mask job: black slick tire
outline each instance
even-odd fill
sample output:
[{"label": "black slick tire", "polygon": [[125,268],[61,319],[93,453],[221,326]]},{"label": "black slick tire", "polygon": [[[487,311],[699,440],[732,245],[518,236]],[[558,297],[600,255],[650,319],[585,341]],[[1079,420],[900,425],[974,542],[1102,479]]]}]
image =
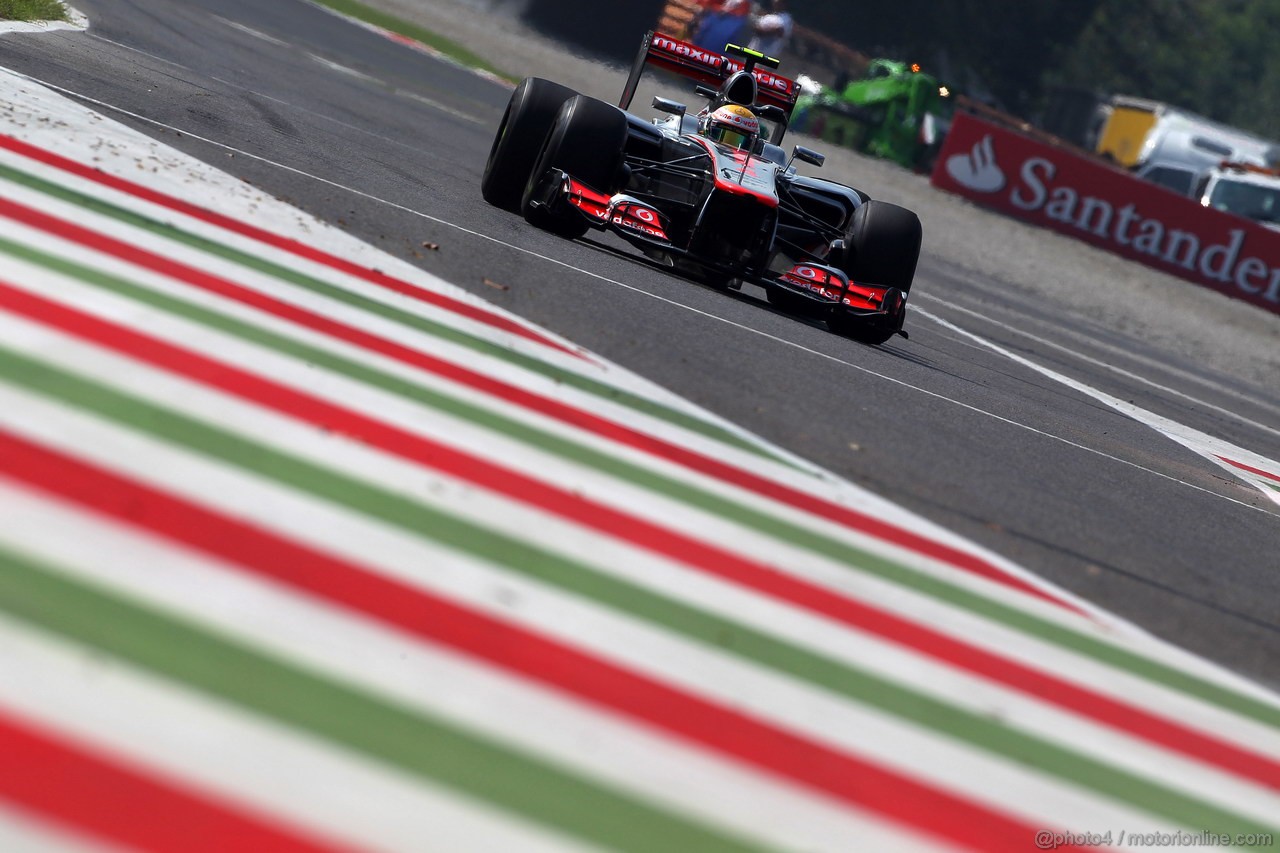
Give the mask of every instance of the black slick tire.
[{"label": "black slick tire", "polygon": [[905,208],[887,202],[872,200],[866,202],[855,211],[850,223],[844,256],[838,263],[842,270],[856,283],[896,287],[905,293],[909,292],[918,261],[922,236],[921,224],[915,213]]},{"label": "black slick tire", "polygon": [[576,210],[559,210],[534,203],[543,179],[551,169],[558,169],[598,191],[607,194],[615,192],[621,179],[628,128],[626,115],[615,106],[583,95],[577,95],[564,103],[556,116],[524,189],[521,208],[527,222],[567,238],[581,237],[589,227],[585,217]]},{"label": "black slick tire", "polygon": [[519,211],[525,188],[547,136],[562,105],[577,94],[572,89],[544,79],[531,77],[522,81],[513,93],[495,136],[484,171],[481,184],[482,197],[490,204],[514,212]]}]

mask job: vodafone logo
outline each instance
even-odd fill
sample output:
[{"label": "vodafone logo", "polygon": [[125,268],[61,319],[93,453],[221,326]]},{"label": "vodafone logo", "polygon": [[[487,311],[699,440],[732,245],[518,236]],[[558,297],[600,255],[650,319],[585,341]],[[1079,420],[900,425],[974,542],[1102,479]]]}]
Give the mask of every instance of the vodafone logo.
[{"label": "vodafone logo", "polygon": [[661,225],[660,217],[656,212],[632,201],[615,200],[606,212],[606,217],[613,225],[641,233],[660,240],[669,240]]},{"label": "vodafone logo", "polygon": [[992,134],[987,134],[982,140],[975,144],[969,152],[954,155],[947,159],[945,166],[947,172],[957,183],[975,192],[990,193],[998,192],[1006,186],[1006,177],[997,163]]},{"label": "vodafone logo", "polygon": [[845,279],[833,270],[827,268],[804,265],[797,265],[783,276],[783,280],[830,300],[837,301],[841,298],[841,291],[848,286]]}]

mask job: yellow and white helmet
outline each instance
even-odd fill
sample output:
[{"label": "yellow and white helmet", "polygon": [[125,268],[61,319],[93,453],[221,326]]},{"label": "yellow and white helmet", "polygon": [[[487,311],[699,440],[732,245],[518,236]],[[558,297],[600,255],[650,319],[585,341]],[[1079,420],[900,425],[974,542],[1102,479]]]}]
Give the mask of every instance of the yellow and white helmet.
[{"label": "yellow and white helmet", "polygon": [[715,142],[739,149],[750,150],[760,132],[760,121],[747,107],[735,104],[721,106],[704,118],[703,135]]}]

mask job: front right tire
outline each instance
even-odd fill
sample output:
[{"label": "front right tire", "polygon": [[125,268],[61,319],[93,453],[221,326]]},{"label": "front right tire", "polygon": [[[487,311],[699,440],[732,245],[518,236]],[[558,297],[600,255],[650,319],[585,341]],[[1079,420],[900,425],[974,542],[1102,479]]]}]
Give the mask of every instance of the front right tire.
[{"label": "front right tire", "polygon": [[555,207],[534,203],[543,188],[542,179],[553,169],[558,169],[605,195],[612,195],[620,184],[628,131],[626,115],[617,107],[584,95],[577,95],[564,103],[560,108],[524,189],[521,209],[527,221],[536,226],[570,239],[582,236],[589,227],[583,214],[573,209],[558,211]]},{"label": "front right tire", "polygon": [[494,139],[481,181],[482,196],[488,203],[513,212],[520,211],[524,191],[548,135],[563,104],[577,94],[574,90],[548,80],[530,77],[522,81],[513,92]]}]

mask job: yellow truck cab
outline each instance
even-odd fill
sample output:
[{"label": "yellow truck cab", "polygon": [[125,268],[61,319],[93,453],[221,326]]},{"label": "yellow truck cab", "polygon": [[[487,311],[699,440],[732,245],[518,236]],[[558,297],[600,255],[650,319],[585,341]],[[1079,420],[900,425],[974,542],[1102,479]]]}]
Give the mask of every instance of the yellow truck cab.
[{"label": "yellow truck cab", "polygon": [[1159,101],[1116,95],[1103,108],[1104,121],[1096,145],[1096,151],[1122,167],[1131,168],[1137,164],[1142,147],[1148,135],[1167,106]]},{"label": "yellow truck cab", "polygon": [[1280,157],[1280,144],[1158,101],[1127,96],[1113,96],[1104,112],[1104,120],[1098,135],[1096,150],[1116,163],[1130,169],[1138,176],[1186,196],[1194,195],[1203,176],[1224,161],[1267,167],[1274,165]]}]

